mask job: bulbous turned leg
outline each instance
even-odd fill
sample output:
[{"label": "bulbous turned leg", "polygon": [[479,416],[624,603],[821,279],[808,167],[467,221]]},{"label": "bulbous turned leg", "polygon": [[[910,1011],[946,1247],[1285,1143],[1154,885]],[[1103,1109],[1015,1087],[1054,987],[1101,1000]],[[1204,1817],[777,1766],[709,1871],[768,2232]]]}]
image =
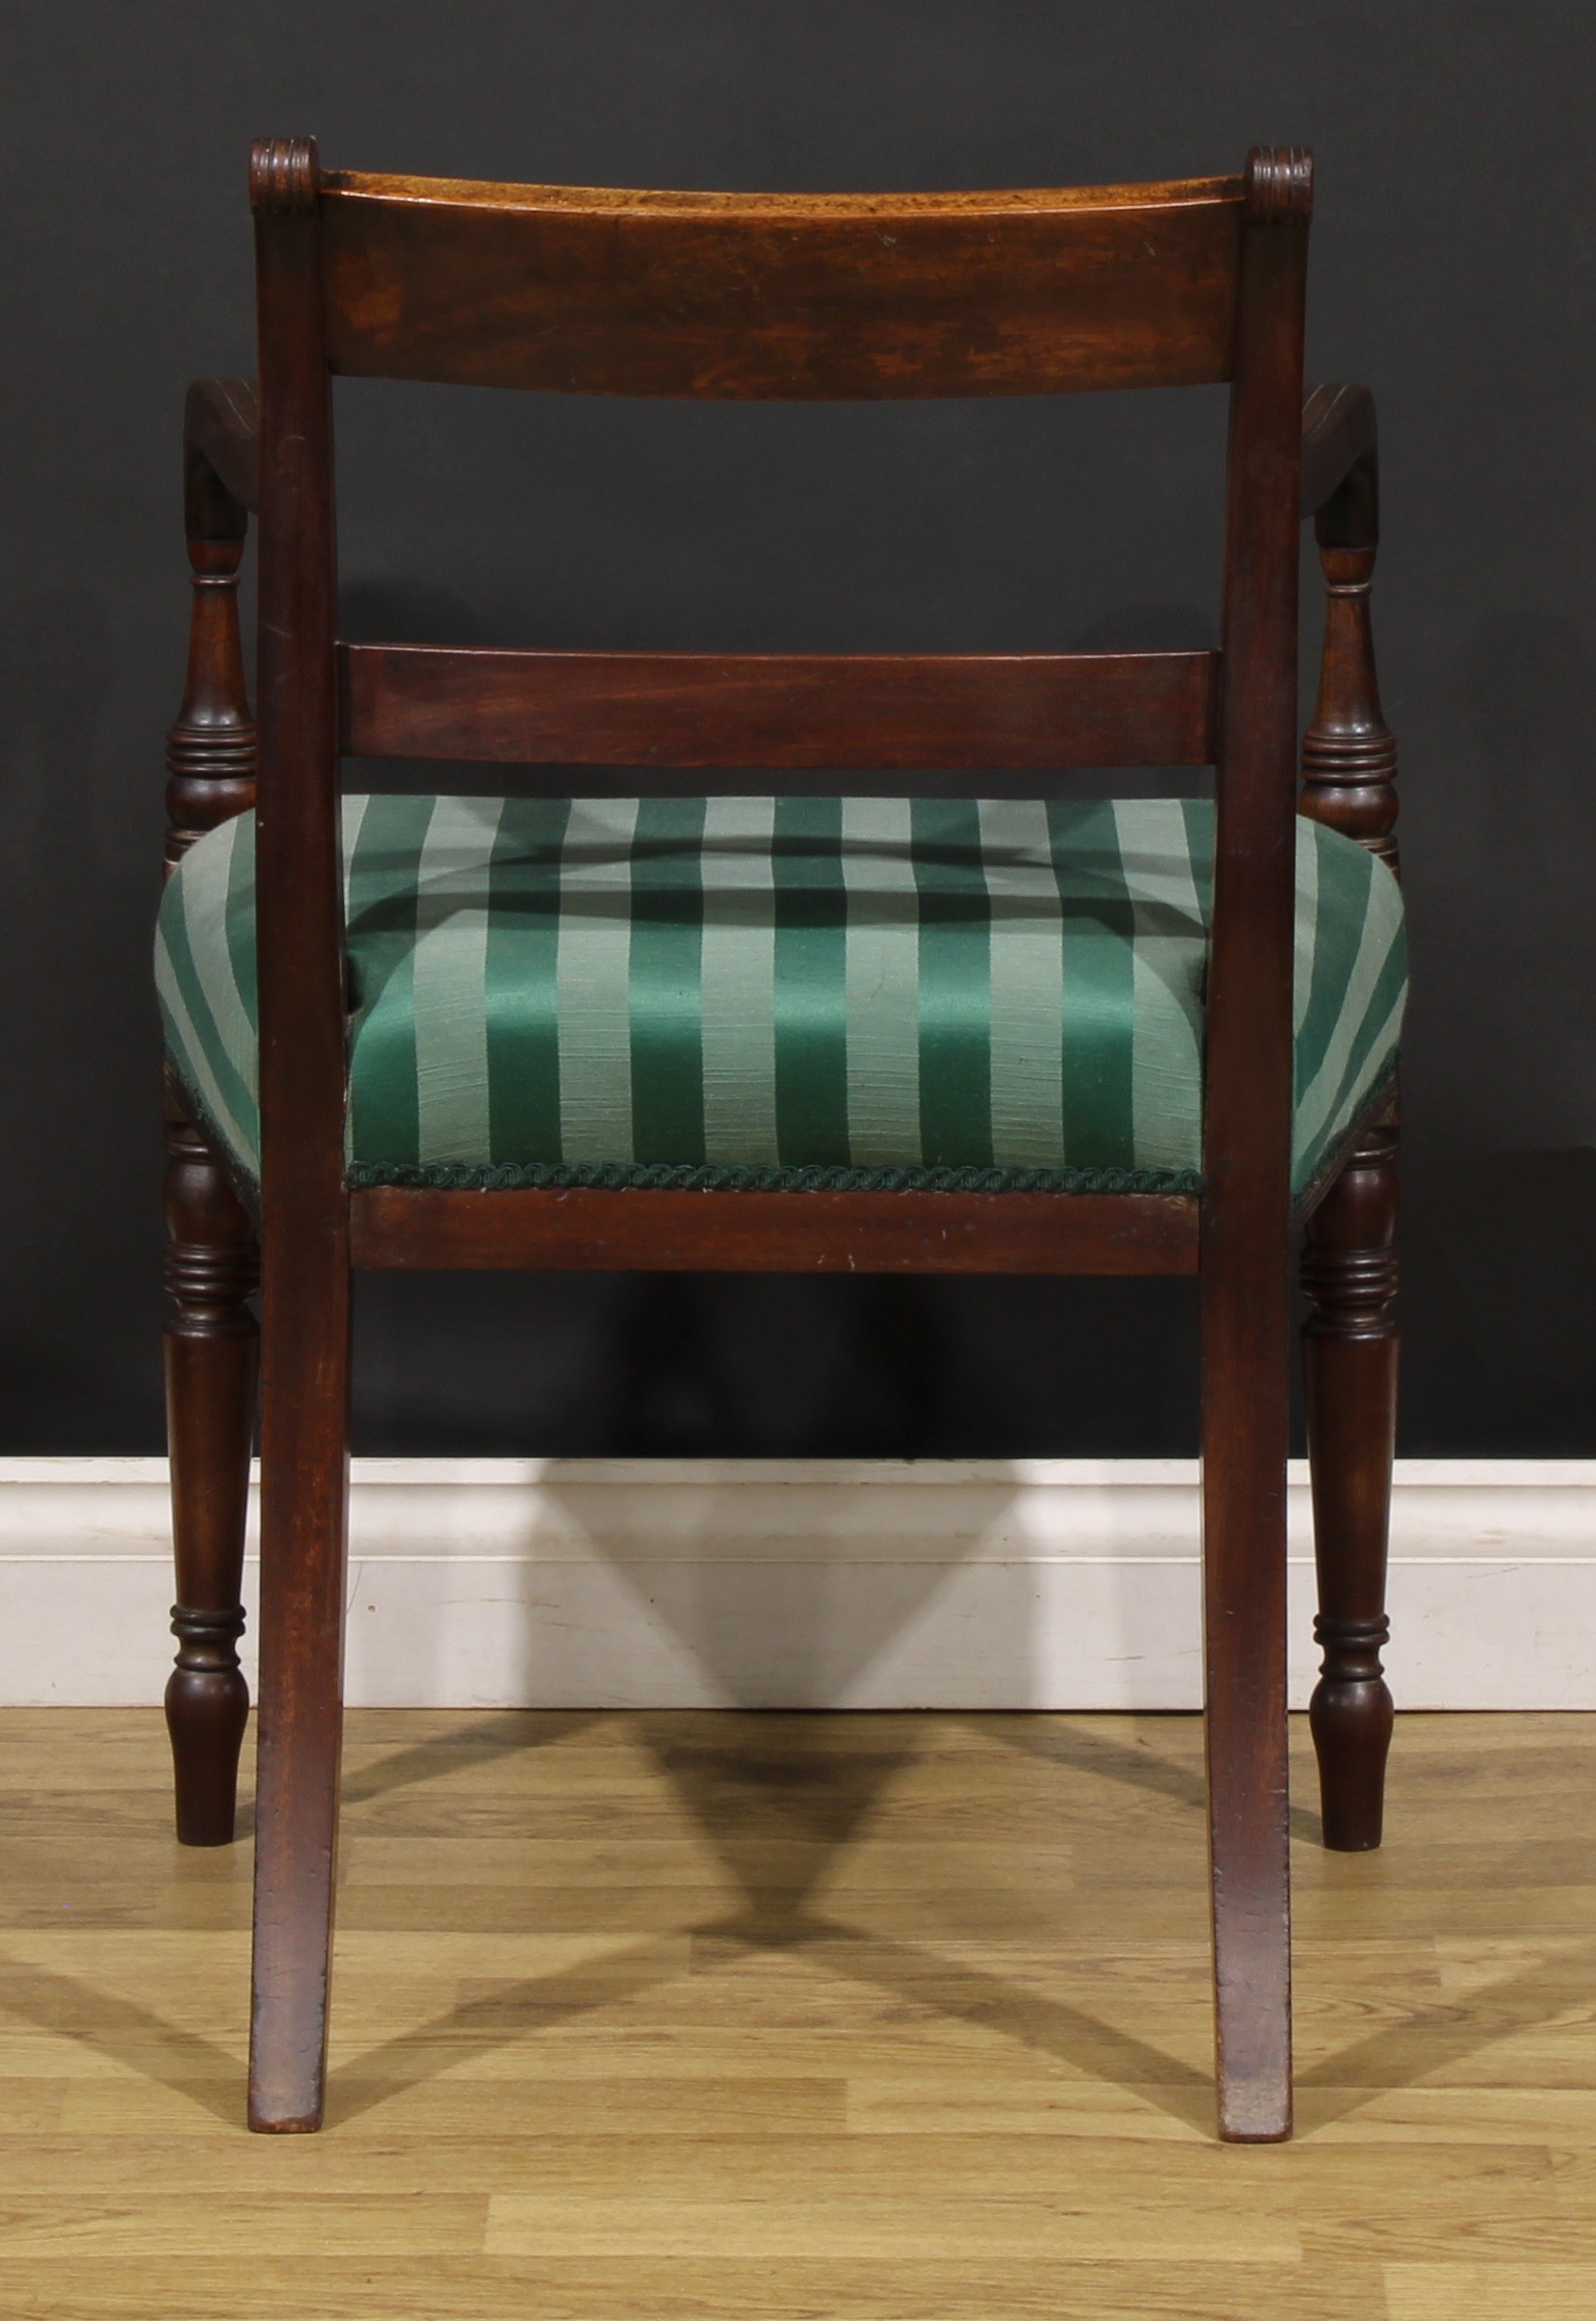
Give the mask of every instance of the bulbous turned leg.
[{"label": "bulbous turned leg", "polygon": [[1371,1850],[1381,1842],[1385,1772],[1395,1714],[1380,1657],[1389,1633],[1385,1587],[1400,1340],[1391,1308],[1397,1286],[1397,1130],[1393,1117],[1365,1131],[1310,1221],[1303,1259],[1303,1285],[1316,1307],[1303,1332],[1320,1610],[1315,1632],[1324,1657],[1309,1713],[1320,1769],[1325,1845],[1335,1850]]},{"label": "bulbous turned leg", "polygon": [[190,1845],[226,1844],[234,1835],[238,1762],[249,1711],[249,1696],[236,1647],[246,1622],[240,1598],[258,1363],[258,1330],[249,1303],[259,1280],[254,1229],[224,1172],[169,1087],[167,1097],[166,1280],[174,1307],[163,1331],[177,1596],[171,1624],[180,1644],[164,1701],[175,1769],[177,1838]]}]

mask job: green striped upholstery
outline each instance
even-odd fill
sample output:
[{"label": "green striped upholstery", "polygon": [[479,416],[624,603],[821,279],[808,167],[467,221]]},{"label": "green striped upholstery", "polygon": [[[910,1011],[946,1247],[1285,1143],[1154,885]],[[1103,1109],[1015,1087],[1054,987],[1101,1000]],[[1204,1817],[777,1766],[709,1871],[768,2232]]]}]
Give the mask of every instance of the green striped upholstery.
[{"label": "green striped upholstery", "polygon": [[[961,1184],[1014,1188],[1190,1190],[1200,1184],[1203,1001],[1215,817],[1209,804],[1167,800],[1036,802],[793,798],[514,800],[378,795],[345,800],[345,857],[353,989],[349,1157],[353,1183]],[[1351,841],[1300,821],[1297,860],[1295,1185],[1309,1185],[1393,1063],[1406,988],[1400,901],[1390,873]],[[198,842],[169,885],[160,916],[156,967],[170,1056],[196,1103],[247,1173],[258,1172],[252,816],[242,816]]]}]

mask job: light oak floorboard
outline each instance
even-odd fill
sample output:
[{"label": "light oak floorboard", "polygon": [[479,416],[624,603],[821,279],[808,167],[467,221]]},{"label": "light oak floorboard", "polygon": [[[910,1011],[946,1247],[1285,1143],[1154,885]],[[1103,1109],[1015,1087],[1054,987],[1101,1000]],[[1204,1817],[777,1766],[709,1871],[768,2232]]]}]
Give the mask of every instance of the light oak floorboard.
[{"label": "light oak floorboard", "polygon": [[1578,1716],[1418,1717],[1400,1726],[1385,1852],[1336,1858],[1321,1850],[1307,1735],[1295,1732],[1298,2138],[1287,2148],[1225,2149],[1213,2138],[1200,1724],[1185,1717],[360,1714],[351,1716],[328,2125],[320,2139],[251,2139],[243,2128],[250,1847],[187,1853],[171,1841],[166,1743],[158,1713],[0,1711],[0,2316],[68,2321],[1555,2321],[1596,2313],[1596,1725]]}]

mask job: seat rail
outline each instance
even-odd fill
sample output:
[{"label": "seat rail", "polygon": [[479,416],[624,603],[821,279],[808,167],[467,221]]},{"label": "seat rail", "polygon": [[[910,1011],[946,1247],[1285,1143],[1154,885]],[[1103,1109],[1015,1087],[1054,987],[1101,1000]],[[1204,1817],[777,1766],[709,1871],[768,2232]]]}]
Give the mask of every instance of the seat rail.
[{"label": "seat rail", "polygon": [[356,1268],[412,1270],[539,1269],[823,1273],[1194,1275],[1197,1269],[1199,1200],[1189,1195],[883,1192],[774,1192],[576,1189],[468,1190],[377,1188],[351,1196],[352,1256]]}]

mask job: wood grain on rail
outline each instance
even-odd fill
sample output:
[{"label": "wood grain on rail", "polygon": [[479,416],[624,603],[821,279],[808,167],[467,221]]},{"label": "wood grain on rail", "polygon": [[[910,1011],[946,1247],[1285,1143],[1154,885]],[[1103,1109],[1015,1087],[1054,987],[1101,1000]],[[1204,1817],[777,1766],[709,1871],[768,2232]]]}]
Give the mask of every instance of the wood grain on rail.
[{"label": "wood grain on rail", "polygon": [[952,195],[801,196],[679,194],[484,185],[327,171],[320,178],[329,357],[335,370],[355,375],[569,391],[787,400],[1025,393],[1213,382],[1230,376],[1244,192],[1238,177],[1142,187]]},{"label": "wood grain on rail", "polygon": [[711,1191],[571,1189],[441,1190],[395,1188],[361,1190],[351,1197],[353,1262],[364,1269],[563,1269],[876,1274],[1192,1274],[1197,1269],[1198,1203],[1194,1196],[1086,1194]]},{"label": "wood grain on rail", "polygon": [[342,746],[350,756],[455,758],[494,762],[782,769],[991,770],[1200,765],[1213,762],[1217,656],[1210,651],[1030,655],[751,655],[493,649],[437,646],[365,644],[340,646]]}]

